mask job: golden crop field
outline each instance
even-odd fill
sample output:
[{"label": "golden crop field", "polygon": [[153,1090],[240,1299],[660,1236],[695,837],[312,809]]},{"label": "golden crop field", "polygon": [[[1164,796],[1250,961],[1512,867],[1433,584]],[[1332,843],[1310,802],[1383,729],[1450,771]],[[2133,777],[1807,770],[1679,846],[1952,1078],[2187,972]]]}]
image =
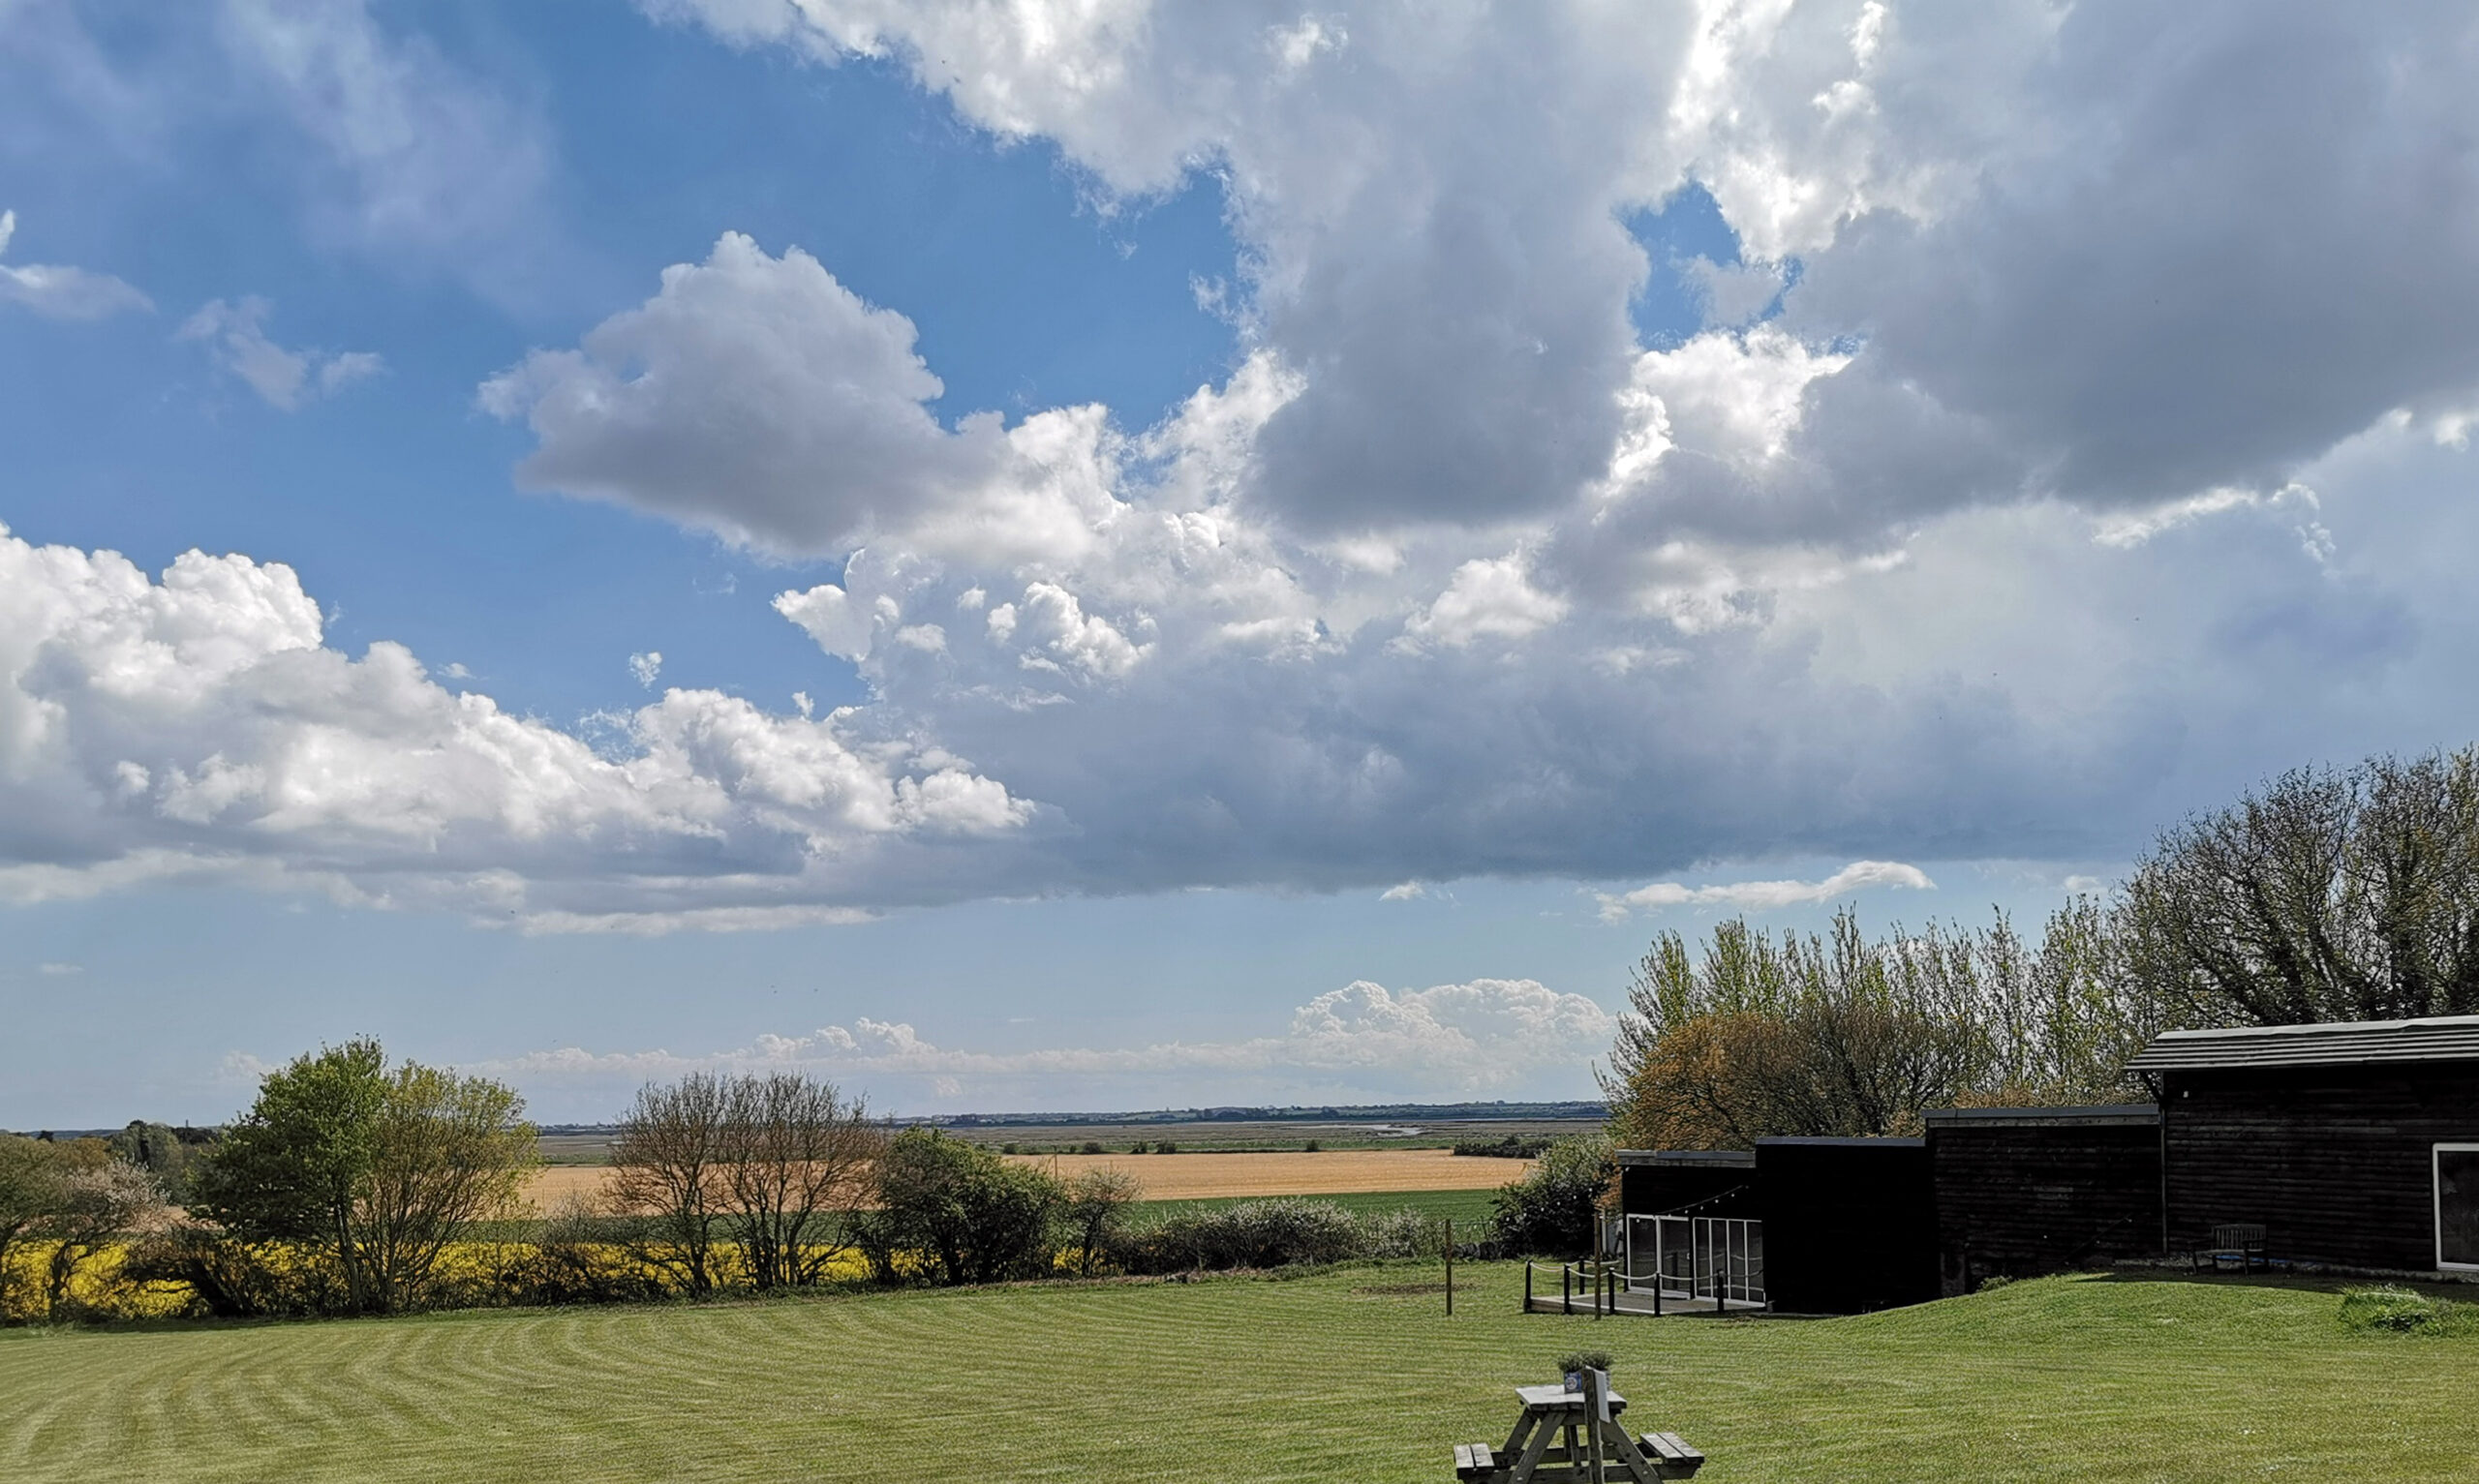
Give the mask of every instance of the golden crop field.
[{"label": "golden crop field", "polygon": [[[1185,1200],[1216,1197],[1494,1189],[1522,1173],[1527,1161],[1454,1155],[1438,1148],[1303,1152],[1016,1156],[1015,1161],[1056,1170],[1064,1178],[1100,1166],[1123,1169],[1141,1181],[1145,1198]],[[604,1166],[541,1167],[534,1175],[528,1193],[536,1205],[547,1212],[573,1195],[597,1199],[608,1172]]]},{"label": "golden crop field", "polygon": [[1140,1180],[1147,1199],[1200,1199],[1211,1197],[1494,1189],[1522,1174],[1528,1161],[1454,1155],[1442,1148],[1304,1152],[1215,1153],[1131,1156],[1125,1154],[1016,1156],[1014,1161],[1055,1169],[1064,1179],[1095,1167],[1120,1168]]}]

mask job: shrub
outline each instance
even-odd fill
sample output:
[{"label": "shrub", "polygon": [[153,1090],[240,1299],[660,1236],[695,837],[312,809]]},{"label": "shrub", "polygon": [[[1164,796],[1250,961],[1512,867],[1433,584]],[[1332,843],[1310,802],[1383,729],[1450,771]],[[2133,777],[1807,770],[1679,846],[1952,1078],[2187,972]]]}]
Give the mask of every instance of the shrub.
[{"label": "shrub", "polygon": [[1166,1155],[1178,1153],[1178,1147],[1175,1142],[1168,1140],[1160,1140],[1154,1146],[1154,1153]]},{"label": "shrub", "polygon": [[1389,1212],[1371,1213],[1362,1219],[1362,1255],[1377,1257],[1413,1258],[1434,1257],[1443,1254],[1446,1236],[1446,1219],[1416,1207],[1404,1206]]},{"label": "shrub", "polygon": [[1498,1237],[1510,1253],[1573,1255],[1592,1250],[1597,1202],[1616,1173],[1611,1144],[1606,1136],[1593,1135],[1559,1139],[1545,1150],[1538,1163],[1522,1176],[1500,1189],[1493,1198]]},{"label": "shrub", "polygon": [[519,1246],[501,1265],[498,1287],[505,1302],[523,1305],[556,1305],[639,1301],[659,1298],[665,1289],[656,1270],[629,1258],[627,1247],[603,1240],[605,1223],[584,1199],[572,1196],[538,1228],[532,1242]]},{"label": "shrub", "polygon": [[1303,1152],[1312,1153],[1321,1151],[1321,1141],[1314,1139],[1309,1139],[1303,1145]]},{"label": "shrub", "polygon": [[1080,1276],[1091,1277],[1120,1239],[1125,1228],[1128,1207],[1141,1196],[1141,1187],[1133,1176],[1116,1168],[1096,1168],[1082,1173],[1067,1184],[1061,1216],[1073,1244]]},{"label": "shrub", "polygon": [[1333,1202],[1284,1197],[1250,1201],[1214,1209],[1183,1211],[1127,1233],[1113,1254],[1115,1264],[1131,1273],[1163,1273],[1193,1269],[1269,1268],[1341,1260],[1362,1255],[1367,1235],[1354,1215]]},{"label": "shrub", "polygon": [[2357,1331],[2436,1335],[2479,1333],[2479,1307],[2431,1296],[2409,1288],[2390,1284],[2344,1288],[2339,1315],[2344,1327]]},{"label": "shrub", "polygon": [[1066,1198],[1058,1182],[1037,1167],[1008,1164],[993,1150],[918,1127],[896,1136],[873,1169],[875,1208],[854,1214],[851,1235],[880,1282],[900,1282],[907,1275],[902,1257],[912,1253],[925,1254],[931,1267],[924,1275],[950,1286],[1043,1275],[1055,1265],[1054,1223]]},{"label": "shrub", "polygon": [[1511,1134],[1495,1140],[1482,1139],[1459,1140],[1452,1146],[1452,1153],[1456,1156],[1529,1159],[1537,1158],[1553,1142],[1549,1137],[1535,1136],[1529,1136]]},{"label": "shrub", "polygon": [[184,1287],[192,1296],[189,1313],[226,1318],[335,1313],[350,1307],[346,1287],[328,1253],[301,1244],[247,1241],[207,1226],[190,1225],[160,1233],[135,1244],[123,1265],[121,1277],[132,1284]]},{"label": "shrub", "polygon": [[[1445,1218],[1417,1206],[1397,1206],[1392,1211],[1373,1211],[1361,1219],[1361,1257],[1439,1257],[1445,1250]],[[1468,1249],[1481,1231],[1465,1231],[1456,1249]]]},{"label": "shrub", "polygon": [[1106,1151],[1100,1142],[1088,1140],[1082,1145],[1080,1152],[1087,1156],[1100,1155]]}]

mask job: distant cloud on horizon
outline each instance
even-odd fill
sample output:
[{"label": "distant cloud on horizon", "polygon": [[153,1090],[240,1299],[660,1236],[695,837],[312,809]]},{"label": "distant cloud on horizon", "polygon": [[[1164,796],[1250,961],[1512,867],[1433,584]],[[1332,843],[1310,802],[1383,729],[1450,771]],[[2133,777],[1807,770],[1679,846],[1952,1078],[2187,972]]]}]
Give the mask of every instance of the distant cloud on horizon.
[{"label": "distant cloud on horizon", "polygon": [[1299,1006],[1282,1034],[1234,1041],[1181,1041],[1120,1048],[1055,1047],[1011,1051],[952,1048],[930,1044],[908,1023],[862,1018],[799,1036],[765,1035],[741,1047],[706,1053],[596,1052],[572,1046],[476,1064],[476,1069],[571,1104],[597,1088],[620,1100],[639,1083],[700,1071],[804,1070],[917,1103],[976,1100],[985,1106],[1062,1106],[1084,1098],[1116,1096],[1132,1108],[1176,1096],[1192,1100],[1262,1102],[1297,1094],[1306,1101],[1385,1101],[1415,1096],[1511,1097],[1590,1097],[1589,1064],[1608,1050],[1617,1019],[1594,1001],[1527,981],[1479,980],[1399,992],[1361,981]]},{"label": "distant cloud on horizon", "polygon": [[1934,891],[1936,885],[1919,867],[1895,862],[1858,861],[1819,881],[1762,880],[1692,887],[1677,883],[1656,883],[1622,893],[1596,893],[1604,922],[1620,922],[1632,914],[1680,906],[1717,907],[1755,912],[1828,901],[1866,890],[1885,888]]}]

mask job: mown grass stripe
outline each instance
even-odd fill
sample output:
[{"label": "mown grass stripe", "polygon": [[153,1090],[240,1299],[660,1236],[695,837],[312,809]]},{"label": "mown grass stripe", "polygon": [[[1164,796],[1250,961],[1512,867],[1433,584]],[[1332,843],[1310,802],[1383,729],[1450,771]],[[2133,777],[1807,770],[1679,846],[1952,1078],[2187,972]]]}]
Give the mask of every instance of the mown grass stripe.
[{"label": "mown grass stripe", "polygon": [[[1541,1378],[1559,1350],[1585,1343],[1610,1349],[1637,1420],[1681,1432],[1713,1456],[1712,1481],[2106,1477],[2176,1484],[2275,1473],[2402,1482],[2457,1476],[2479,1452],[2479,1344],[2343,1332],[2331,1294],[2279,1287],[2095,1280],[2042,1281],[1920,1309],[1831,1321],[1601,1320],[1515,1314],[1517,1268],[1473,1264],[1453,1320],[1432,1295],[1359,1291],[1429,1275],[1420,1267],[1348,1268],[1296,1281],[1035,1287],[624,1309],[492,1312],[379,1321],[0,1335],[0,1474],[12,1479],[872,1479],[909,1474],[1026,1478],[1434,1481],[1451,1443],[1504,1431],[1514,1383]],[[972,1456],[981,1439],[1005,1439],[1008,1455]]]}]

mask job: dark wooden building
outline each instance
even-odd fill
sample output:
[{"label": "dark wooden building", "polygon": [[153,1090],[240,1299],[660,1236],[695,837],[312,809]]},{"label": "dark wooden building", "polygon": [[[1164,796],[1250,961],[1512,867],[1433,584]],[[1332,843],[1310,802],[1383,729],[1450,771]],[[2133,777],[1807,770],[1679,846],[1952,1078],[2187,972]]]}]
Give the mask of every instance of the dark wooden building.
[{"label": "dark wooden building", "polygon": [[2429,1019],[2184,1032],[2161,1035],[2129,1067],[2158,1080],[2161,1098],[2166,1248],[2173,1253],[2204,1247],[2219,1224],[2261,1223],[2272,1257],[2358,1267],[2479,1273],[2479,1015]]},{"label": "dark wooden building", "polygon": [[1924,1301],[1939,1296],[1934,1186],[1926,1139],[1879,1137],[1875,1138],[1769,1138],[1757,1140],[1757,1206],[1761,1224],[1764,1287],[1773,1309],[1788,1314],[1853,1314]]},{"label": "dark wooden building", "polygon": [[2021,1107],[1938,1110],[1926,1114],[1927,1143],[1933,1183],[1941,1292],[1949,1295],[1970,1292],[1988,1277],[2017,1278],[2103,1266],[2120,1258],[2158,1257],[2163,1251],[2160,1115],[2156,1105],[2146,1105],[2077,1107]]},{"label": "dark wooden building", "polygon": [[2479,1277],[2479,1015],[2418,1020],[2181,1032],[2160,1035],[2129,1064],[2159,1091],[2158,1105],[1940,1110],[1927,1115],[1924,1138],[1765,1138],[1751,1152],[1627,1152],[1620,1155],[1624,1222],[1615,1232],[1631,1292],[1648,1285],[1692,1302],[1760,1303],[1785,1314],[1857,1313],[1969,1291],[1990,1276],[2023,1277],[2184,1255],[2214,1246],[2215,1227],[2261,1226],[2263,1251],[2278,1262]]}]

